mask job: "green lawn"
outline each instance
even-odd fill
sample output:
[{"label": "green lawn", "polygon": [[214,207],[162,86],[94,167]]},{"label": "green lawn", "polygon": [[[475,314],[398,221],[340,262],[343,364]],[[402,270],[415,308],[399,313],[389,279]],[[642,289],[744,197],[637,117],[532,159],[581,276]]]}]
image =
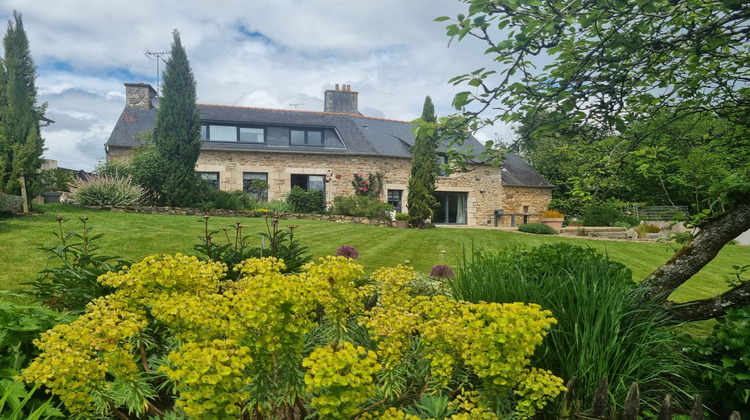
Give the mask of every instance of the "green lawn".
[{"label": "green lawn", "polygon": [[[672,252],[666,244],[652,243],[590,240],[506,232],[489,229],[441,228],[422,230],[388,228],[340,223],[282,219],[282,226],[296,224],[295,234],[309,249],[314,258],[334,254],[341,245],[351,245],[357,248],[361,255],[358,261],[369,271],[406,262],[419,271],[428,272],[433,265],[440,264],[454,265],[465,249],[475,246],[490,249],[501,249],[524,243],[530,246],[558,241],[564,241],[591,247],[630,267],[633,271],[635,280],[640,280],[669,258]],[[44,267],[46,255],[36,248],[55,246],[57,239],[52,232],[57,228],[56,215],[63,216],[65,230],[79,230],[81,225],[77,218],[87,216],[94,233],[104,234],[99,243],[107,254],[137,260],[154,253],[192,253],[191,248],[203,231],[202,218],[193,216],[172,216],[126,213],[113,213],[60,205],[35,206],[42,214],[0,220],[0,290],[15,290],[35,278],[36,272]],[[726,288],[724,279],[731,266],[739,261],[750,261],[750,246],[727,246],[710,265],[676,292],[673,299],[686,300],[710,296]],[[242,218],[244,232],[248,234],[265,230],[266,218]],[[238,218],[210,217],[210,228],[217,230],[234,224]]]}]

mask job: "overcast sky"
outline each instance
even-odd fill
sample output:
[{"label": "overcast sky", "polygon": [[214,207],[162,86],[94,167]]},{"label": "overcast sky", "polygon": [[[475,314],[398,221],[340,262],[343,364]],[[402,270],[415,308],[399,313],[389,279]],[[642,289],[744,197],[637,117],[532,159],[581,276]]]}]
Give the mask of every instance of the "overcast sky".
[{"label": "overcast sky", "polygon": [[[124,107],[124,82],[146,82],[156,87],[157,61],[144,53],[169,51],[174,28],[179,30],[197,82],[198,103],[318,111],[323,110],[323,92],[337,84],[348,84],[359,93],[359,108],[363,115],[409,121],[420,116],[425,95],[431,95],[439,117],[452,113],[451,99],[460,89],[447,83],[450,78],[490,64],[482,57],[483,45],[469,40],[449,45],[443,23],[433,21],[437,16],[457,16],[467,5],[457,0],[221,0],[188,2],[183,0],[107,0],[0,0],[0,16],[9,19],[14,9],[21,13],[37,70],[38,102],[49,102],[46,116],[56,122],[42,130],[47,150],[43,157],[57,160],[60,167],[91,170],[104,158],[104,144]],[[479,139],[510,138],[510,130],[504,126],[480,132]]]}]

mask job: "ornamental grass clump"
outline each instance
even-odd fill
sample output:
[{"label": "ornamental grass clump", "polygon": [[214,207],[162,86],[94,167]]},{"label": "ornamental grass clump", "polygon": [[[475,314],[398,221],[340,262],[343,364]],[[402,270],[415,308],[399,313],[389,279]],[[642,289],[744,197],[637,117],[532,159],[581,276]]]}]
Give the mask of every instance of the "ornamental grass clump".
[{"label": "ornamental grass clump", "polygon": [[70,190],[73,201],[79,205],[84,206],[130,206],[143,204],[146,200],[147,196],[147,191],[142,187],[134,183],[129,176],[123,177],[93,174],[81,179],[76,179],[70,186]]},{"label": "ornamental grass clump", "polygon": [[671,393],[675,399],[686,396],[694,387],[683,379],[688,371],[688,363],[680,354],[674,332],[665,324],[666,313],[660,306],[642,302],[629,269],[590,249],[563,243],[527,248],[520,247],[500,253],[480,251],[465,256],[458,268],[456,278],[447,281],[452,295],[457,299],[475,302],[523,302],[539,304],[556,316],[557,324],[553,326],[544,344],[533,358],[532,366],[549,370],[567,380],[574,376],[578,378],[577,396],[582,401],[590,401],[596,386],[605,375],[609,378],[612,403],[623,403],[632,382],[638,382],[644,405],[657,408],[665,393]]}]

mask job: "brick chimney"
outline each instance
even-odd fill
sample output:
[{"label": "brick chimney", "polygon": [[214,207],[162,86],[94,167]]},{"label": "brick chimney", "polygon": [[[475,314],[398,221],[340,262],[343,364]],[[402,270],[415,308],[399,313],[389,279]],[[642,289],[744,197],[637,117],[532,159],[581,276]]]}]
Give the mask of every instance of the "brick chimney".
[{"label": "brick chimney", "polygon": [[150,84],[142,83],[125,83],[126,89],[126,107],[146,110],[154,108],[152,101],[157,95],[157,93]]},{"label": "brick chimney", "polygon": [[351,86],[346,84],[340,86],[336,83],[335,90],[326,90],[324,94],[324,112],[342,113],[358,115],[362,115],[358,110],[358,92],[351,91]]}]

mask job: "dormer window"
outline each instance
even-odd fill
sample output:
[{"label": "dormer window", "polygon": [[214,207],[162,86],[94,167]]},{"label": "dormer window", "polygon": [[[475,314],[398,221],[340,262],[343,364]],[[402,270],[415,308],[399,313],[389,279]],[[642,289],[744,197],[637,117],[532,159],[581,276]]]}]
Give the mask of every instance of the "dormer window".
[{"label": "dormer window", "polygon": [[265,143],[265,129],[261,127],[253,127],[229,125],[207,124],[201,126],[201,139],[207,141],[235,142],[252,143]]},{"label": "dormer window", "polygon": [[256,143],[265,143],[265,131],[263,128],[245,127],[239,127],[239,142]]},{"label": "dormer window", "polygon": [[296,145],[323,146],[323,134],[322,130],[290,129],[290,145]]}]

